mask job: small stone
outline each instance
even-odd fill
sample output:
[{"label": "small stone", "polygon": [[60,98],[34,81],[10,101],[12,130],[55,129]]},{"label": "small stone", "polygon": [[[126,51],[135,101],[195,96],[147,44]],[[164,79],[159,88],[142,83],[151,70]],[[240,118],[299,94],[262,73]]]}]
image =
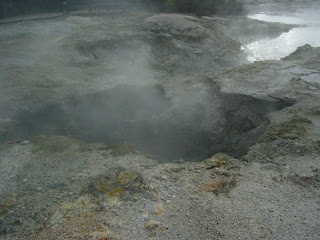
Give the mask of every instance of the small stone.
[{"label": "small stone", "polygon": [[61,205],[61,209],[67,210],[71,210],[74,206],[74,204],[69,202],[65,202]]},{"label": "small stone", "polygon": [[173,162],[176,164],[184,164],[186,162],[182,159],[180,159]]},{"label": "small stone", "polygon": [[173,168],[169,169],[170,172],[177,173],[181,172],[186,169],[182,168],[184,167],[171,167]]},{"label": "small stone", "polygon": [[156,204],[155,203],[154,208],[155,214],[158,216],[164,214],[165,210],[164,208],[164,204],[161,202]]},{"label": "small stone", "polygon": [[111,230],[106,229],[104,230],[102,231],[104,232],[98,232],[100,231],[91,232],[89,235],[88,233],[89,239],[114,239],[116,238],[116,234]]},{"label": "small stone", "polygon": [[[202,165],[207,168],[212,168],[219,167],[219,165],[216,160],[217,159],[213,159],[209,158],[211,159],[207,159],[201,162]],[[196,172],[201,172],[198,170],[196,170]]]},{"label": "small stone", "polygon": [[153,229],[158,227],[162,224],[159,222],[154,220],[150,220],[145,226],[146,229]]},{"label": "small stone", "polygon": [[27,182],[27,179],[23,179],[22,182],[25,183]]},{"label": "small stone", "polygon": [[162,180],[167,180],[168,178],[168,177],[164,175],[159,175],[161,176],[156,176],[157,179]]},{"label": "small stone", "polygon": [[214,173],[218,175],[229,176],[231,176],[230,172],[227,171],[222,169],[216,168],[215,170],[214,168]]},{"label": "small stone", "polygon": [[90,193],[96,196],[104,196],[106,195],[111,198],[116,198],[128,200],[128,199],[132,199],[141,193],[141,189],[143,189],[143,180],[141,174],[137,172],[133,171],[127,171],[123,168],[117,167],[110,169],[105,173],[98,176],[89,184],[88,189]]},{"label": "small stone", "polygon": [[285,140],[286,139],[290,139],[294,140],[299,139],[299,136],[296,134],[292,133],[288,133],[284,135]]},{"label": "small stone", "polygon": [[151,220],[145,225],[146,231],[147,229],[149,233],[149,237],[154,237],[160,234],[163,234],[166,230],[166,229],[161,222],[155,221],[156,220]]},{"label": "small stone", "polygon": [[107,207],[103,204],[101,204],[100,203],[99,208],[101,211],[105,209]]},{"label": "small stone", "polygon": [[240,162],[236,159],[224,153],[218,153],[207,159],[201,162],[201,165],[207,169],[219,168],[223,168],[226,169],[238,167],[239,163]]}]

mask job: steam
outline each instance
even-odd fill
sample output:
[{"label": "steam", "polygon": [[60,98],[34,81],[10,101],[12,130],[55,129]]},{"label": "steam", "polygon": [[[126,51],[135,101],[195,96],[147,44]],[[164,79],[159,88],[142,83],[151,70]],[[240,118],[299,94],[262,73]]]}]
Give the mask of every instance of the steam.
[{"label": "steam", "polygon": [[150,49],[146,46],[140,46],[138,45],[138,49],[133,50],[131,49],[124,49],[122,48],[113,50],[111,57],[108,52],[103,58],[103,64],[111,71],[111,75],[110,73],[105,74],[101,81],[102,82],[107,79],[109,80],[108,84],[121,84],[138,85],[142,85],[155,84],[154,73],[151,67],[150,60],[151,58],[150,53]]},{"label": "steam", "polygon": [[[153,32],[143,31],[130,22],[133,16],[128,13],[120,12],[115,17],[107,14],[100,19],[93,15],[77,16],[68,16],[57,20],[16,24],[19,33],[12,34],[14,43],[23,48],[19,52],[7,42],[2,48],[9,48],[13,57],[4,56],[9,59],[5,71],[11,74],[5,76],[15,90],[19,100],[14,103],[21,109],[28,108],[15,117],[22,123],[11,136],[26,139],[42,134],[66,135],[90,142],[104,142],[110,147],[119,142],[124,141],[133,145],[141,152],[150,154],[161,160],[175,160],[179,159],[198,160],[208,157],[212,152],[212,148],[222,137],[213,139],[213,133],[222,135],[225,118],[221,98],[207,82],[192,77],[196,73],[208,68],[212,70],[221,69],[218,63],[222,55],[225,61],[239,51],[240,44],[226,37],[221,30],[206,28],[202,21],[215,21],[190,17],[186,18],[176,15],[178,25],[172,33],[165,31],[158,33],[156,24]],[[0,89],[0,97],[7,98],[4,92]],[[172,28],[170,22],[161,29]],[[199,37],[199,25],[202,32]],[[21,56],[17,60],[14,56]]]},{"label": "steam", "polygon": [[[36,41],[27,42],[26,49],[33,49],[21,53],[21,61],[8,63],[7,70],[14,86],[18,86],[18,79],[24,76],[21,83],[30,85],[21,91],[21,95],[35,90],[35,97],[45,94],[47,90],[57,94],[35,103],[42,107],[35,107],[36,111],[21,111],[16,118],[20,124],[10,138],[28,139],[41,134],[65,135],[83,140],[87,142],[104,142],[110,147],[123,141],[134,145],[138,151],[149,154],[163,161],[182,159],[195,160],[206,158],[209,154],[210,134],[205,127],[208,120],[208,114],[211,100],[208,87],[200,83],[191,84],[186,82],[187,78],[183,76],[168,77],[165,72],[155,68],[158,60],[154,56],[150,45],[136,36],[132,39],[122,38],[115,39],[111,38],[100,40],[101,35],[92,35],[92,38],[81,40],[81,44],[68,35],[71,28],[77,28],[81,31],[87,31],[96,24],[95,20],[85,21],[80,17],[71,16],[64,20],[66,27],[62,29],[66,36],[62,37],[51,31],[42,31],[44,27],[57,28],[63,27],[61,21],[42,23],[32,23],[32,32],[37,34]],[[41,37],[48,41],[41,41],[38,36],[37,31],[41,32]],[[29,96],[25,104],[30,108]],[[15,63],[15,71],[9,71]],[[80,20],[83,25],[75,26]]]},{"label": "steam", "polygon": [[136,43],[136,49],[121,46],[110,51],[96,51],[104,67],[112,70],[104,75],[97,81],[101,88],[106,90],[80,97],[64,105],[63,114],[70,126],[69,129],[74,129],[79,138],[91,142],[101,141],[106,143],[110,146],[122,141],[132,144],[141,152],[148,153],[158,159],[168,161],[182,158],[192,160],[202,159],[209,155],[210,132],[206,129],[211,105],[211,98],[208,87],[202,84],[186,84],[185,77],[179,76],[169,79],[173,82],[168,83],[162,79],[157,79],[157,71],[153,68],[154,60],[148,45],[144,43]]}]

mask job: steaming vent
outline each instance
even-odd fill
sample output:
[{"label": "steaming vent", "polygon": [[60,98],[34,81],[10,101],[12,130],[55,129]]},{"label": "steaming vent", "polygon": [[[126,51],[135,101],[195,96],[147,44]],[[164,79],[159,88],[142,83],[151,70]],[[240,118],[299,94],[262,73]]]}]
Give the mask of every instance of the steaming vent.
[{"label": "steaming vent", "polygon": [[[149,155],[162,162],[178,160],[182,159],[186,161],[200,161],[218,152],[224,152],[234,156],[239,157],[246,153],[249,147],[256,142],[266,127],[265,113],[284,107],[281,104],[254,99],[250,97],[237,95],[225,96],[218,94],[218,88],[212,98],[212,104],[194,102],[185,104],[182,108],[177,108],[171,99],[167,98],[164,90],[160,85],[144,86],[132,86],[123,85],[93,94],[66,99],[62,102],[48,105],[35,112],[25,112],[16,117],[18,124],[15,131],[10,134],[9,138],[29,139],[42,134],[49,135],[62,135],[72,137],[87,142],[102,142],[107,144],[110,148],[121,141],[131,144],[141,153]],[[204,127],[204,122],[208,122],[209,119],[212,123],[210,127]],[[208,117],[209,109],[214,112]]]}]

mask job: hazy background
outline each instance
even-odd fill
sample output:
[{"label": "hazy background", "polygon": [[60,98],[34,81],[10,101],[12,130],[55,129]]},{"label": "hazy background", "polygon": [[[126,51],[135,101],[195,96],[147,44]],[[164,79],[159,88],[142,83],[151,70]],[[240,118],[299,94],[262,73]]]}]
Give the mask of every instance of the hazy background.
[{"label": "hazy background", "polygon": [[[244,11],[244,3],[240,0],[204,0],[200,1],[196,0],[69,0],[69,4],[68,8],[73,11],[86,8],[89,9],[120,9],[129,11],[133,9],[142,7],[159,11],[179,12],[186,13],[194,13],[198,15],[225,14],[242,14]],[[39,13],[61,11],[62,7],[61,3],[64,0],[1,0],[0,5],[0,18],[29,14],[34,13]]]}]

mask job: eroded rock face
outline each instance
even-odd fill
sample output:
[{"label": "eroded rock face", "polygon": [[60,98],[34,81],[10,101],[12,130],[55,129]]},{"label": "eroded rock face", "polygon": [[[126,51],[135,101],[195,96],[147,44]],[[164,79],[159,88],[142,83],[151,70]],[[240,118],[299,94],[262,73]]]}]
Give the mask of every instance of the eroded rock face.
[{"label": "eroded rock face", "polygon": [[205,69],[209,69],[219,71],[231,66],[235,66],[246,60],[241,57],[241,47],[240,43],[233,40],[225,34],[222,28],[215,19],[205,18],[197,18],[190,16],[175,14],[160,14],[145,19],[145,29],[151,33],[149,37],[154,53],[155,58],[160,63],[157,65],[172,73],[184,74],[187,72],[196,72]]},{"label": "eroded rock face", "polygon": [[288,56],[284,58],[283,59],[283,60],[288,61],[295,61],[299,62],[304,63],[303,65],[307,64],[317,63],[319,62],[320,52],[319,48],[314,48],[312,47],[308,44],[305,45],[300,47],[298,47],[296,51],[292,53]]},{"label": "eroded rock face", "polygon": [[255,98],[270,100],[285,100],[289,102],[300,101],[309,96],[313,98],[319,98],[319,88],[320,70],[318,69],[320,48],[312,48],[308,45],[296,49],[296,51],[280,61],[270,61],[256,62],[252,64],[243,66],[229,70],[222,74],[217,76],[212,75],[211,77],[216,81],[220,82],[221,86],[221,91],[227,93],[235,93],[253,96]]},{"label": "eroded rock face", "polygon": [[150,31],[170,36],[170,34],[178,38],[189,38],[202,39],[206,37],[210,36],[210,31],[204,26],[202,21],[198,18],[191,16],[182,15],[178,14],[159,14],[145,19],[145,22]]}]

